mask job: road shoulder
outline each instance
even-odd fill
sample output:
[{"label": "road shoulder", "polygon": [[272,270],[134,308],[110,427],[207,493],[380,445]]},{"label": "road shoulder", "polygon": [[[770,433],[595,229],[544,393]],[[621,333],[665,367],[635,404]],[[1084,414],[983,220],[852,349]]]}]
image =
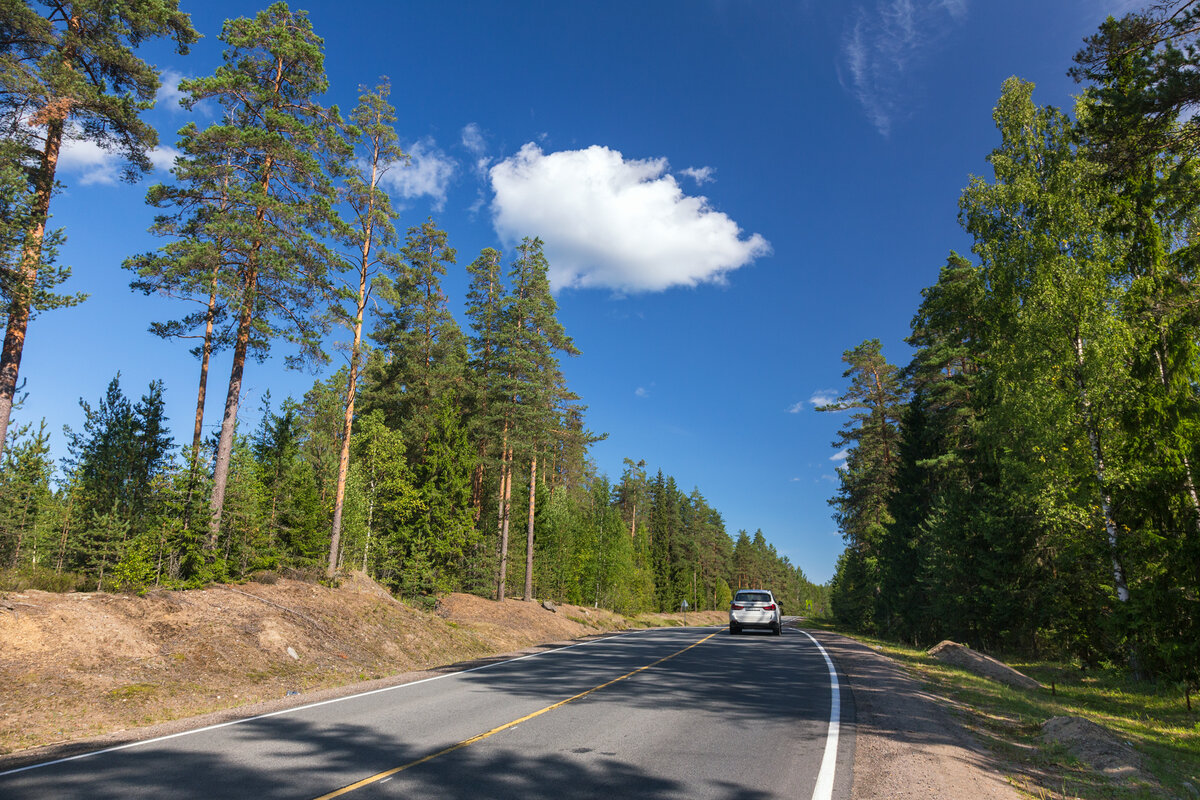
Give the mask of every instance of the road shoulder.
[{"label": "road shoulder", "polygon": [[857,800],[884,800],[888,798],[920,797],[924,800],[1016,800],[1022,796],[1005,778],[1005,765],[992,755],[935,695],[929,693],[890,658],[853,639],[823,631],[809,631],[829,652],[846,684],[844,688],[851,693],[855,711],[853,727],[855,732],[854,772],[851,796]]}]

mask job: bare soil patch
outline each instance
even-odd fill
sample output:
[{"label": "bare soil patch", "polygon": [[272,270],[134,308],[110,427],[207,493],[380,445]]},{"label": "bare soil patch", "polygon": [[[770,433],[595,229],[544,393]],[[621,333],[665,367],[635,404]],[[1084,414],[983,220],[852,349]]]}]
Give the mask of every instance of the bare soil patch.
[{"label": "bare soil patch", "polygon": [[[318,691],[506,653],[536,645],[648,624],[676,624],[677,615],[631,620],[608,611],[561,605],[552,613],[535,602],[509,600],[499,603],[468,595],[444,597],[433,614],[400,603],[379,585],[360,574],[344,578],[338,588],[282,578],[275,582],[216,586],[202,590],[152,592],[144,596],[30,591],[0,594],[0,755],[278,699],[297,693],[307,698]],[[688,624],[724,622],[725,613],[688,614]]]}]

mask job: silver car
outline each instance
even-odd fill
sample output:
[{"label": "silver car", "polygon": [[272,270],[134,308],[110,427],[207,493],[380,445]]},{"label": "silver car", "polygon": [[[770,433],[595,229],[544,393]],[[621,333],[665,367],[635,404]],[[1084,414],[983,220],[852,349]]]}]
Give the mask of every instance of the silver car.
[{"label": "silver car", "polygon": [[781,609],[770,590],[738,590],[731,604],[729,614],[729,630],[731,635],[736,635],[744,628],[758,628],[771,630],[775,635],[781,635]]}]

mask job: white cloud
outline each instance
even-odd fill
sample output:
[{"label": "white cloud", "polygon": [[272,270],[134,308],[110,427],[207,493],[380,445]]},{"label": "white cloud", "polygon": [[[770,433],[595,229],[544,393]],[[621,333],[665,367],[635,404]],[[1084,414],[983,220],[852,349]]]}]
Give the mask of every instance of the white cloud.
[{"label": "white cloud", "polygon": [[185,95],[179,88],[179,83],[187,77],[174,70],[164,69],[160,76],[161,84],[156,95],[155,103],[158,108],[166,108],[172,111],[181,112],[185,111],[178,103]]},{"label": "white cloud", "polygon": [[821,390],[816,392],[810,397],[809,401],[814,407],[819,406],[829,405],[837,401],[836,394],[831,391],[825,390]]},{"label": "white cloud", "polygon": [[690,178],[695,181],[698,186],[716,180],[713,176],[715,169],[707,166],[699,168],[691,167],[681,170],[680,174]]},{"label": "white cloud", "polygon": [[[117,183],[121,177],[123,161],[118,154],[103,148],[94,141],[64,137],[57,168],[64,173],[78,175],[80,185],[112,185]],[[152,166],[156,169],[168,172],[173,165],[174,159],[181,153],[173,147],[163,146],[152,150],[148,153]]]},{"label": "white cloud", "polygon": [[788,408],[788,413],[795,414],[800,412],[804,407],[804,401],[799,401],[795,403],[795,404]]},{"label": "white cloud", "polygon": [[404,199],[411,199],[424,196],[431,198],[434,211],[441,211],[445,204],[450,181],[457,169],[457,162],[437,148],[435,141],[427,137],[405,148],[411,159],[407,166],[397,165],[383,176],[382,184],[396,195]]},{"label": "white cloud", "polygon": [[[476,174],[485,179],[492,160],[487,154],[487,143],[482,130],[478,124],[472,122],[464,127],[461,134],[462,145],[475,157],[474,167]],[[477,211],[482,205],[482,199],[473,210]]]},{"label": "white cloud", "polygon": [[834,455],[829,458],[830,461],[839,462],[844,462],[848,457],[848,449],[844,449],[834,454]]},{"label": "white cloud", "polygon": [[150,159],[155,168],[164,171],[169,171],[174,165],[175,159],[182,155],[180,151],[173,147],[167,146],[161,146],[153,149],[149,154]]},{"label": "white cloud", "polygon": [[57,167],[65,172],[78,174],[81,185],[104,184],[114,184],[118,181],[120,160],[117,155],[102,148],[93,141],[64,138]]},{"label": "white cloud", "polygon": [[770,244],[758,233],[744,239],[740,227],[727,215],[711,208],[706,198],[686,195],[668,172],[666,159],[626,160],[620,152],[602,146],[545,154],[536,144],[528,143],[517,154],[491,167],[493,225],[501,238],[512,242],[526,235],[542,237],[551,267],[550,276],[553,287],[608,288],[626,292],[660,291],[671,287],[723,282],[726,274],[770,253]]},{"label": "white cloud", "polygon": [[648,397],[649,393],[647,389],[639,386],[634,393],[636,397],[640,398],[644,398]]},{"label": "white cloud", "polygon": [[882,135],[887,136],[896,117],[913,102],[906,75],[913,63],[967,15],[967,0],[877,0],[874,12],[869,12],[860,6],[855,11],[852,24],[843,35],[842,52],[843,67],[849,74],[850,87],[872,123]]},{"label": "white cloud", "polygon": [[478,156],[483,154],[486,150],[486,143],[480,126],[476,123],[472,122],[467,124],[462,131],[462,143],[469,151]]}]

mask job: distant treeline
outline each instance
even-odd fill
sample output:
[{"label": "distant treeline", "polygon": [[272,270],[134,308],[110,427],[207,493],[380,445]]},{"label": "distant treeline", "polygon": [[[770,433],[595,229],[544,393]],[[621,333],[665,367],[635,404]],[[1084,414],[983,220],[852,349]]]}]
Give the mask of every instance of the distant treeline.
[{"label": "distant treeline", "polygon": [[1200,8],[1154,9],[1107,22],[1076,57],[1075,77],[1086,84],[1073,117],[1032,102],[1032,85],[1013,78],[1006,82],[994,115],[1001,143],[988,157],[994,176],[972,179],[960,202],[960,221],[973,238],[976,262],[952,252],[912,321],[913,361],[900,370],[885,362],[877,339],[845,352],[850,388],[826,410],[851,412],[835,445],[849,450],[833,506],[847,543],[832,584],[832,611],[846,624],[924,643],[950,637],[984,648],[1071,657],[1083,665],[1110,663],[1194,684],[1200,672],[1200,260],[1199,92],[1195,87]]},{"label": "distant treeline", "polygon": [[[191,313],[149,326],[154,335],[191,342],[200,364],[192,441],[181,451],[168,432],[163,384],[156,382],[135,403],[114,379],[96,405],[83,401],[83,429],[67,432],[69,452],[57,482],[45,425],[8,427],[12,408],[20,405],[18,371],[26,330],[34,313],[80,302],[84,297],[54,293],[70,272],[52,264],[63,233],[46,231],[63,136],[87,139],[126,158],[129,176],[147,172],[157,133],[140,118],[159,88],[157,72],[133,53],[146,38],[171,38],[182,54],[198,36],[173,0],[147,4],[18,2],[6,6],[0,63],[0,287],[8,318],[0,369],[0,558],[12,583],[133,590],[154,586],[189,587],[288,566],[334,577],[340,569],[362,569],[410,599],[456,590],[603,605],[624,611],[722,607],[736,586],[770,586],[793,611],[822,610],[824,594],[758,534],[732,539],[699,492],[684,496],[662,472],[651,478],[632,461],[616,486],[597,473],[586,452],[598,438],[584,428],[584,407],[567,386],[558,359],[579,354],[557,317],[541,239],[525,237],[509,255],[486,247],[469,266],[465,333],[449,311],[441,277],[459,262],[446,233],[430,219],[399,234],[383,176],[406,167],[386,82],[362,94],[348,117],[320,102],[328,87],[322,43],[305,14],[280,3],[223,25],[224,61],[213,74],[181,82],[182,105],[214,110],[180,129],[171,182],[149,188],[161,248],[127,258],[133,290],[184,300]],[[347,332],[346,368],[275,408],[267,396],[253,432],[238,428],[244,371],[282,339],[299,363],[320,364],[333,325]],[[203,438],[210,357],[223,349],[232,355],[220,431]]]}]

